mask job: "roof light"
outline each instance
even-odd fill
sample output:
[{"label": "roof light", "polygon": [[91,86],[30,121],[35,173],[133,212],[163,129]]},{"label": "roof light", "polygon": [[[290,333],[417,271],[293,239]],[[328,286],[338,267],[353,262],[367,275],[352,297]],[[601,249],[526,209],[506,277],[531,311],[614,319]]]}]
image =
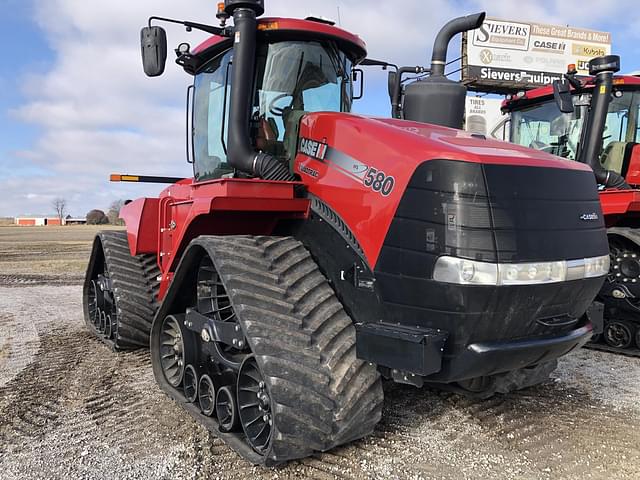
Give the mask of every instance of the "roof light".
[{"label": "roof light", "polygon": [[278,22],[273,21],[275,22],[269,22],[259,23],[257,27],[259,31],[276,30],[280,28]]}]

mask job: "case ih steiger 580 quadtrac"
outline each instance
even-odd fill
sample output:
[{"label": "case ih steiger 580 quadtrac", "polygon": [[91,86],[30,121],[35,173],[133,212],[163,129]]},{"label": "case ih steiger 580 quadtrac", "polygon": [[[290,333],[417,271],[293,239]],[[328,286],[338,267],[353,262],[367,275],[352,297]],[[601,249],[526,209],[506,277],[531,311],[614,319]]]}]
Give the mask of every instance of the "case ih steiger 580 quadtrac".
[{"label": "case ih steiger 580 quadtrac", "polygon": [[[431,384],[482,397],[543,382],[556,365],[556,359],[589,340],[593,326],[585,312],[604,282],[609,256],[594,177],[589,167],[523,147],[476,138],[456,129],[405,120],[370,118],[351,114],[353,66],[366,59],[365,44],[356,36],[318,19],[263,18],[263,1],[226,0],[219,17],[233,16],[233,27],[181,23],[213,34],[195,50],[180,44],[177,61],[195,79],[190,91],[188,150],[194,164],[194,178],[176,180],[156,198],[139,198],[122,208],[127,232],[105,232],[96,237],[85,285],[85,318],[98,337],[118,350],[150,345],[154,374],[162,390],[251,462],[268,465],[326,450],[369,434],[380,419],[383,399],[381,377],[415,385]],[[464,88],[439,75],[451,36],[481,24],[484,14],[454,20],[439,34],[434,50],[432,82],[424,82],[424,93],[440,100],[432,123],[462,124],[459,97]],[[166,50],[165,31],[151,25],[142,31],[143,64],[149,76],[163,72]]]},{"label": "case ih steiger 580 quadtrac", "polygon": [[640,78],[632,76],[614,76],[619,70],[619,56],[607,56],[594,59],[589,63],[591,77],[579,79],[572,68],[563,81],[523,93],[505,101],[504,110],[511,113],[511,141],[590,165],[601,188],[600,199],[610,245],[611,269],[597,299],[605,305],[604,315],[605,319],[603,335],[596,337],[590,346],[636,356],[640,356],[640,230],[640,113]]}]

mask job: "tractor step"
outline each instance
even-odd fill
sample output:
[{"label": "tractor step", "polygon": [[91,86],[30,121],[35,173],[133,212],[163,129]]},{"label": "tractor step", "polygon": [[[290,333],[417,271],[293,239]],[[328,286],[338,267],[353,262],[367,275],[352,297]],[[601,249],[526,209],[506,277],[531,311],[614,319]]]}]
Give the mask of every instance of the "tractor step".
[{"label": "tractor step", "polygon": [[438,329],[414,327],[385,323],[358,323],[356,327],[356,345],[358,358],[391,369],[416,375],[425,376],[440,371],[442,363],[442,357],[444,345],[449,333]]}]

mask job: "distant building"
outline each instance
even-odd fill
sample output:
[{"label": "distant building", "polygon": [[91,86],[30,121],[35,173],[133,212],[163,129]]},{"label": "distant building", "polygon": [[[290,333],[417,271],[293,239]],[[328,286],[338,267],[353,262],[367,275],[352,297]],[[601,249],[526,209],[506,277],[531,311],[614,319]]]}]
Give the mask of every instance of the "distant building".
[{"label": "distant building", "polygon": [[65,225],[84,225],[88,222],[86,222],[86,218],[74,218],[69,215],[64,220]]},{"label": "distant building", "polygon": [[67,222],[64,218],[61,224],[60,218],[53,216],[25,216],[21,217],[15,217],[15,224],[19,226],[58,226],[63,225]]}]

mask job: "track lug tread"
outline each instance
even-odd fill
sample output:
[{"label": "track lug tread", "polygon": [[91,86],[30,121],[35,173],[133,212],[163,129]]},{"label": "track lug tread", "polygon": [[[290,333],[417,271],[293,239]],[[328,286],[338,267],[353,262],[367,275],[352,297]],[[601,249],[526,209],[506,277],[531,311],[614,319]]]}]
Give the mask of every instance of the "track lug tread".
[{"label": "track lug tread", "polygon": [[355,358],[355,329],[333,290],[306,248],[292,237],[204,236],[194,240],[208,252],[224,282],[240,322],[270,391],[276,415],[271,446],[265,457],[265,463],[272,464],[309,455],[316,451],[326,451],[338,445],[370,434],[381,416],[383,396],[380,377],[375,367]]}]

